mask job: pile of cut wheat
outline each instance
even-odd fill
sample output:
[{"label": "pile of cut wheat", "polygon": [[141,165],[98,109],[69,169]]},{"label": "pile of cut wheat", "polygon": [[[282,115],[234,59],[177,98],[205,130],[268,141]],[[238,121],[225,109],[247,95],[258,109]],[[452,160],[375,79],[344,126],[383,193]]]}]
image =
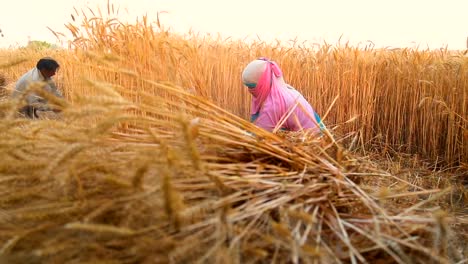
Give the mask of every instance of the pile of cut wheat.
[{"label": "pile of cut wheat", "polygon": [[[127,102],[110,84],[89,82],[100,96],[77,98],[73,105],[60,101],[52,102],[63,108],[63,119],[32,121],[16,119],[10,114],[0,123],[0,150],[3,154],[0,163],[0,226],[0,262],[57,263],[194,263],[246,263],[267,262],[316,263],[371,262],[375,259],[390,263],[414,263],[443,262],[454,258],[444,233],[448,217],[434,218],[430,213],[419,210],[426,202],[403,208],[384,205],[402,197],[416,195],[441,194],[440,190],[427,190],[409,193],[393,193],[391,186],[384,190],[365,190],[356,183],[369,180],[398,183],[392,175],[349,153],[327,131],[320,137],[295,133],[273,134],[264,131],[201,98],[186,92],[173,85],[150,82],[154,87],[165,92],[165,98],[142,93],[138,104]],[[174,100],[165,100],[169,95]]]}]

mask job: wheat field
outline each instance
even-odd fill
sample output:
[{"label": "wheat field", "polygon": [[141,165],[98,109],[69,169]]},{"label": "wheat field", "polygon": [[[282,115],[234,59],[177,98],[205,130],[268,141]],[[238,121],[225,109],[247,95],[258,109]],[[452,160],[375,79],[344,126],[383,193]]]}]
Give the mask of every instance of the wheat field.
[{"label": "wheat field", "polygon": [[[113,17],[113,7],[108,7],[107,14],[97,10],[76,11],[67,27],[73,38],[67,49],[18,48],[0,51],[0,71],[4,77],[0,110],[0,147],[2,154],[0,175],[0,263],[464,263],[467,259],[467,192],[465,188],[468,171],[468,58],[463,51],[358,48],[345,45],[268,44],[260,41],[253,43],[195,35],[179,36],[144,17],[128,25]],[[274,59],[284,71],[286,80],[304,94],[329,127],[321,137],[300,133],[268,133],[248,122],[250,96],[239,78],[244,66],[261,55]],[[62,100],[43,94],[62,113],[37,120],[19,119],[14,111],[24,102],[7,98],[16,80],[43,56],[55,57],[61,65],[56,81],[66,97]],[[29,88],[41,93],[41,83]]]}]

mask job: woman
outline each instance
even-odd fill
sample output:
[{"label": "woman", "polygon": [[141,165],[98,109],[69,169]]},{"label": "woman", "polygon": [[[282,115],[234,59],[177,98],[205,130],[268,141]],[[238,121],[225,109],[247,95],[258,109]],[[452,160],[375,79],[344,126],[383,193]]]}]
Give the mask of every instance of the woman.
[{"label": "woman", "polygon": [[249,92],[253,95],[251,107],[251,121],[266,130],[275,132],[279,129],[292,131],[307,130],[311,130],[315,132],[320,132],[324,127],[319,117],[315,112],[312,107],[300,93],[284,81],[282,71],[276,63],[266,58],[260,58],[249,63],[244,70],[242,74],[242,82],[249,88]]}]

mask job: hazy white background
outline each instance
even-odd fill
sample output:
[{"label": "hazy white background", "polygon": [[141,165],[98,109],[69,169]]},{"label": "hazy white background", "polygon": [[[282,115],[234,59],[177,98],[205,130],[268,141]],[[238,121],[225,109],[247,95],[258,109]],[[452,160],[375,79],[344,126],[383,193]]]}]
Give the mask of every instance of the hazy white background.
[{"label": "hazy white background", "polygon": [[[285,41],[296,38],[299,42],[336,44],[341,36],[341,43],[348,42],[354,46],[374,43],[376,47],[417,47],[421,49],[435,49],[448,47],[453,50],[463,50],[467,48],[468,26],[468,0],[444,0],[440,1],[422,0],[282,0],[126,0],[113,0],[114,7],[120,7],[121,20],[132,22],[137,18],[147,14],[151,21],[156,20],[156,13],[166,11],[160,17],[163,25],[175,32],[186,34],[190,29],[201,34],[221,34],[223,38],[231,37],[239,39],[259,38],[264,41],[278,40]],[[71,21],[70,14],[74,13],[73,6],[79,10],[89,7],[95,12],[99,6],[102,11],[106,10],[107,0],[0,0],[0,28],[3,32],[4,37],[0,37],[0,47],[14,47],[26,45],[29,40],[39,40],[56,43],[55,37],[47,28],[70,35],[63,25]]]}]

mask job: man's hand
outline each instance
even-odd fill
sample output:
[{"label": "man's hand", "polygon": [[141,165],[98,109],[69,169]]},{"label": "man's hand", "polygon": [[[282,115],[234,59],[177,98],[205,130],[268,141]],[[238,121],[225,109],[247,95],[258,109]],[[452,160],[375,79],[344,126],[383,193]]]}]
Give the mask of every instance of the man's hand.
[{"label": "man's hand", "polygon": [[35,109],[39,111],[48,111],[51,109],[45,104],[40,102],[37,102],[29,104],[29,106],[34,108]]}]

